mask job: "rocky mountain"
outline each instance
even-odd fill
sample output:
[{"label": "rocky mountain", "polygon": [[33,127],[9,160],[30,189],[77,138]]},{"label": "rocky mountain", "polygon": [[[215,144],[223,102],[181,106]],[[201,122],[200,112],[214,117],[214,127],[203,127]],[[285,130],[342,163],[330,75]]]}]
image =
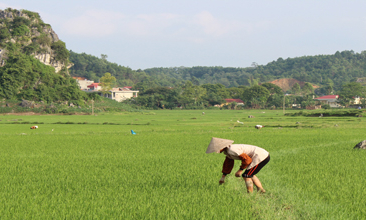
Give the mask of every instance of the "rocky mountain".
[{"label": "rocky mountain", "polygon": [[67,101],[79,104],[90,97],[85,93],[81,92],[77,83],[70,75],[68,69],[71,65],[69,59],[70,53],[66,48],[65,43],[61,41],[50,25],[43,22],[38,13],[25,10],[18,10],[9,8],[4,10],[0,10],[0,99],[11,100],[19,100],[42,101],[46,103],[62,102]]},{"label": "rocky mountain", "polygon": [[8,9],[0,10],[0,45],[1,49],[0,54],[0,65],[4,66],[7,57],[6,44],[10,42],[19,45],[22,52],[32,56],[44,64],[55,68],[56,72],[60,71],[65,67],[70,68],[71,64],[68,62],[69,52],[66,50],[65,45],[59,38],[50,25],[44,23],[38,13],[32,12],[25,10]]}]

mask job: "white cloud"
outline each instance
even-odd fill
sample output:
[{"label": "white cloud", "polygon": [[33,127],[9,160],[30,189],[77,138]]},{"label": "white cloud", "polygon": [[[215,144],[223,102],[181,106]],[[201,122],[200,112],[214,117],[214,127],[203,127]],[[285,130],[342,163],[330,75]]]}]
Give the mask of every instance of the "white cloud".
[{"label": "white cloud", "polygon": [[121,30],[125,30],[126,34],[133,35],[141,37],[163,36],[169,33],[169,29],[177,25],[181,19],[181,16],[174,14],[165,13],[161,14],[142,14],[134,16],[130,16],[124,20],[126,30],[124,28]]},{"label": "white cloud", "polygon": [[123,31],[123,35],[126,36],[145,38],[152,38],[171,39],[200,43],[208,39],[217,39],[224,38],[228,36],[239,36],[251,34],[257,31],[261,31],[266,29],[270,26],[270,22],[265,21],[251,22],[240,22],[237,20],[228,20],[217,18],[207,11],[203,11],[193,16],[173,14],[142,14],[133,16],[125,17],[122,26],[119,30]]},{"label": "white cloud", "polygon": [[216,36],[220,36],[227,33],[235,26],[234,22],[229,22],[221,21],[215,18],[212,14],[207,11],[203,11],[194,17],[193,23],[201,27],[206,34]]},{"label": "white cloud", "polygon": [[87,11],[83,14],[77,17],[71,18],[62,24],[61,31],[69,35],[72,35],[95,38],[104,37],[116,33],[118,27],[118,23],[124,16],[123,14],[107,11],[90,10],[92,11]]},{"label": "white cloud", "polygon": [[267,30],[270,26],[270,22],[265,21],[245,22],[234,19],[223,19],[215,16],[208,11],[202,11],[194,15],[188,15],[169,13],[160,13],[127,15],[110,11],[92,10],[86,12],[79,16],[71,18],[61,24],[61,33],[73,36],[78,36],[92,38],[98,38],[115,35],[121,36],[121,38],[128,38],[132,39],[136,38],[153,40],[154,39],[173,41],[200,43],[207,41],[220,39],[247,36],[259,31]]}]

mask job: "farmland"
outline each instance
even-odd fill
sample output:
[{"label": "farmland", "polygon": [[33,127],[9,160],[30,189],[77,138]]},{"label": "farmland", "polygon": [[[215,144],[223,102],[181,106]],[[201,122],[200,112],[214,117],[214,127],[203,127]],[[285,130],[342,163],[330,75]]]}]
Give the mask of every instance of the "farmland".
[{"label": "farmland", "polygon": [[[113,114],[83,115],[0,115],[0,205],[0,215],[2,219],[216,219],[362,219],[366,214],[364,207],[366,192],[364,185],[366,151],[352,149],[355,145],[366,138],[365,119],[356,117],[321,117],[283,116],[282,111],[254,110],[235,111],[223,110],[195,111],[181,111],[177,110]],[[269,151],[272,159],[257,175],[268,193],[247,195],[244,181],[231,173],[222,187],[218,185],[224,156],[220,154],[204,154],[212,137],[231,139],[238,143],[257,145]],[[253,129],[256,124],[265,125],[261,130]],[[28,129],[33,125],[39,125],[37,130]],[[241,165],[237,160],[233,172]],[[251,114],[256,118],[247,118]],[[131,134],[132,129],[137,135]]]}]

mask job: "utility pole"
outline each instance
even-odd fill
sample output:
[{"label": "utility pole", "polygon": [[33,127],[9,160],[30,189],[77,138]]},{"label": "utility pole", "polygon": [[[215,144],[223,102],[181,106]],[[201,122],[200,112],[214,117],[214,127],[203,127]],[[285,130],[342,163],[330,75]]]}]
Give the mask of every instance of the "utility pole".
[{"label": "utility pole", "polygon": [[92,98],[92,115],[94,115],[94,100]]},{"label": "utility pole", "polygon": [[285,116],[285,98],[286,94],[284,93],[283,106],[283,113]]}]

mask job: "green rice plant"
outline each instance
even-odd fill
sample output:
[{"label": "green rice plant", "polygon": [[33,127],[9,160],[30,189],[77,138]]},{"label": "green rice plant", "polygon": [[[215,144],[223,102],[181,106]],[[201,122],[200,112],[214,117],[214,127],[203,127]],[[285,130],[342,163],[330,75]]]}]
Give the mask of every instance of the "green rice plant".
[{"label": "green rice plant", "polygon": [[[198,110],[176,111],[165,110],[146,114],[138,112],[97,115],[39,115],[25,116],[0,115],[0,165],[0,203],[5,205],[0,208],[0,216],[5,219],[151,219],[363,219],[366,214],[363,208],[366,191],[364,187],[364,173],[366,151],[352,149],[356,144],[365,139],[365,121],[347,117],[323,117],[283,116],[283,111],[235,110],[226,111],[205,110],[205,116]],[[244,181],[230,173],[224,185],[219,186],[224,155],[204,153],[212,137],[232,139],[237,143],[253,144],[264,148],[270,152],[271,160],[257,175],[266,190],[266,194],[247,194]],[[40,127],[31,131],[28,124],[7,124],[15,119],[25,121],[37,121]],[[254,128],[255,124],[266,125],[261,131]],[[138,119],[140,124],[131,124],[131,118]],[[240,162],[236,161],[233,172],[239,168]],[[237,120],[243,121],[242,125],[234,126]],[[248,114],[256,117],[247,120]],[[132,129],[137,135],[130,134]],[[103,124],[108,121],[114,124]],[[77,123],[84,120],[84,124]]]}]

